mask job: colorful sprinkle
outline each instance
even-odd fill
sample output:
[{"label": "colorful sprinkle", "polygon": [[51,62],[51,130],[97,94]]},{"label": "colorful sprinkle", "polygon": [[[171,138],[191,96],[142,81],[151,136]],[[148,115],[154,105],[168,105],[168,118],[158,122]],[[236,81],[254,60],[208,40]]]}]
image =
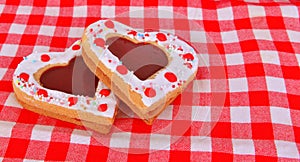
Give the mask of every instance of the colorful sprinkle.
[{"label": "colorful sprinkle", "polygon": [[144,37],[144,34],[140,33],[138,33],[139,38],[140,37]]}]

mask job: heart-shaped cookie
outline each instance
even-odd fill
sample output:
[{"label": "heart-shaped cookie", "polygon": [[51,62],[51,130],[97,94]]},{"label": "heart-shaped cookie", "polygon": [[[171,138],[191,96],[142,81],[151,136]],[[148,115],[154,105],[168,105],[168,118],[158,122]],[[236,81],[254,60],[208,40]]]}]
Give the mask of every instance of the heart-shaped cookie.
[{"label": "heart-shaped cookie", "polygon": [[195,77],[198,67],[198,58],[194,49],[184,41],[171,34],[162,32],[139,32],[125,25],[115,21],[109,20],[101,20],[88,26],[83,35],[82,40],[82,44],[83,50],[82,55],[88,67],[94,71],[97,76],[124,102],[141,118],[148,124],[152,124],[153,120],[170,104]]},{"label": "heart-shaped cookie", "polygon": [[15,71],[13,78],[13,85],[16,96],[19,101],[25,108],[38,113],[76,124],[85,126],[101,133],[108,133],[113,123],[116,113],[116,102],[115,97],[107,87],[101,82],[95,76],[86,66],[81,56],[81,41],[76,41],[71,47],[64,52],[34,53],[24,58]]}]

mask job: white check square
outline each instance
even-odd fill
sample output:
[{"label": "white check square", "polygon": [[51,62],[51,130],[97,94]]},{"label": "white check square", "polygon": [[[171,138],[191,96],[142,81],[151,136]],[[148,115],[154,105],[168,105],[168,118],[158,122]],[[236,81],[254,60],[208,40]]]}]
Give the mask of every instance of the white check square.
[{"label": "white check square", "polygon": [[247,92],[248,90],[248,83],[246,78],[230,78],[232,79],[228,79],[229,85],[229,91],[232,92]]},{"label": "white check square", "polygon": [[23,34],[25,30],[26,26],[27,25],[19,24],[14,24],[14,23],[10,26],[9,33],[19,34]]},{"label": "white check square", "polygon": [[191,137],[191,151],[198,151],[211,152],[212,150],[212,142],[210,137],[193,136],[191,136]]},{"label": "white check square", "polygon": [[[36,52],[48,52],[50,48],[49,46],[40,46],[36,45],[36,47],[35,45],[33,51]],[[50,45],[50,42],[49,43]]]},{"label": "white check square", "polygon": [[137,7],[131,6],[129,8],[130,13],[129,11],[129,16],[132,18],[143,18],[144,16],[144,12],[141,7]]},{"label": "white check square", "polygon": [[73,16],[76,17],[87,17],[87,7],[85,6],[74,6],[73,9]]},{"label": "white check square", "polygon": [[37,125],[36,124],[32,130],[31,139],[32,140],[47,141],[51,141],[52,132],[53,128],[53,126]]},{"label": "white check square", "polygon": [[2,46],[1,53],[0,55],[2,56],[6,56],[15,57],[19,46],[14,44],[3,44]]},{"label": "white check square", "polygon": [[207,42],[206,38],[207,39],[206,35],[204,31],[190,31],[190,34],[191,42],[203,43],[207,43]]},{"label": "white check square", "polygon": [[52,36],[53,36],[55,31],[55,27],[53,26],[42,25],[41,27],[40,25],[39,35]]},{"label": "white check square", "polygon": [[193,92],[198,93],[212,92],[211,91],[211,84],[209,79],[203,79],[201,80],[194,80],[193,85]]},{"label": "white check square", "polygon": [[278,157],[295,158],[299,159],[299,152],[297,146],[295,142],[283,141],[279,140],[275,140],[276,150],[277,148],[277,153]]},{"label": "white check square", "polygon": [[279,92],[284,93],[288,92],[286,90],[286,87],[284,79],[282,78],[272,77],[268,76],[267,75],[266,80],[268,91]]},{"label": "white check square", "polygon": [[172,120],[173,116],[173,107],[174,106],[171,105],[167,106],[165,110],[157,117],[157,119],[168,120]]},{"label": "white check square", "polygon": [[19,6],[17,10],[17,13],[15,14],[20,15],[30,15],[32,10],[32,6]]},{"label": "white check square", "polygon": [[233,149],[233,153],[238,154],[248,155],[247,154],[253,155],[255,154],[255,150],[253,141],[248,139],[232,139]]},{"label": "white check square", "polygon": [[246,106],[240,106],[236,107],[231,107],[230,110],[230,114],[231,122],[236,123],[251,123],[251,121],[250,108]]},{"label": "white check square", "polygon": [[238,35],[237,36],[237,31],[233,31],[235,30],[231,31],[221,32],[222,42],[225,43],[232,43],[239,42]]},{"label": "white check square", "polygon": [[129,148],[129,146],[131,134],[129,133],[123,132],[125,133],[116,133],[112,134],[110,141],[110,147],[125,148]]},{"label": "white check square", "polygon": [[211,107],[207,106],[192,106],[192,121],[204,121],[208,122],[211,121],[211,117],[210,112]]},{"label": "white check square", "polygon": [[0,13],[3,13],[3,10],[5,5],[3,4],[1,4],[0,7]]},{"label": "white check square", "polygon": [[296,6],[289,5],[287,6],[280,6],[281,12],[283,17],[286,17],[299,18],[299,15],[298,10]]},{"label": "white check square", "polygon": [[218,16],[218,20],[233,20],[233,12],[231,7],[227,7],[225,8],[221,8],[217,9]]},{"label": "white check square", "polygon": [[60,9],[58,8],[60,7],[46,7],[45,10],[45,15],[48,16],[59,16]]},{"label": "white check square", "polygon": [[101,9],[101,17],[106,18],[114,18],[115,16],[115,7],[113,6],[102,6]]},{"label": "white check square", "polygon": [[273,40],[271,34],[270,35],[270,30],[266,29],[253,29],[253,31],[254,35],[257,40],[268,40],[272,41]]},{"label": "white check square", "polygon": [[188,14],[187,12],[188,16],[188,19],[200,20],[204,19],[203,18],[202,10],[198,8],[188,7],[187,10]]},{"label": "white check square", "polygon": [[71,38],[81,38],[83,31],[84,33],[84,28],[75,27],[71,27],[73,28],[70,28],[68,36]]},{"label": "white check square", "polygon": [[1,121],[0,122],[0,131],[1,129],[0,133],[0,137],[9,137],[7,138],[11,137],[11,133],[13,128],[16,123],[15,122]]},{"label": "white check square", "polygon": [[91,135],[90,134],[88,131],[75,129],[72,133],[71,136],[71,143],[82,144],[88,144],[86,145],[90,144]]},{"label": "white check square", "polygon": [[273,106],[269,109],[271,109],[271,117],[272,123],[283,124],[288,125],[292,125],[292,123],[289,109],[287,108],[273,107]]},{"label": "white check square", "polygon": [[300,67],[300,54],[296,54],[296,57],[299,65]]},{"label": "white check square", "polygon": [[226,59],[226,64],[229,65],[240,65],[244,63],[244,61],[242,53],[232,53],[234,54],[229,54],[225,55]]},{"label": "white check square", "polygon": [[170,135],[156,134],[151,134],[150,137],[150,149],[155,150],[170,150],[170,144],[171,138],[170,140]]},{"label": "white check square", "polygon": [[266,15],[265,10],[263,6],[258,6],[250,5],[248,6],[249,16],[250,18],[257,17],[265,17]]},{"label": "white check square", "polygon": [[173,8],[174,7],[166,6],[158,6],[158,17],[161,18],[168,18],[166,19],[170,18],[169,19],[173,18],[173,13],[174,15]]},{"label": "white check square", "polygon": [[0,80],[2,80],[4,75],[5,75],[5,74],[7,70],[7,68],[0,68]]},{"label": "white check square", "polygon": [[261,58],[263,63],[267,63],[280,65],[280,61],[279,56],[277,51],[271,51],[265,50],[261,50],[260,52]]},{"label": "white check square", "polygon": [[22,107],[19,103],[16,98],[15,93],[10,93],[8,97],[5,102],[5,105],[8,106],[14,107],[17,108],[22,108]]},{"label": "white check square", "polygon": [[287,32],[289,39],[291,42],[295,42],[299,43],[300,41],[300,32],[298,31],[287,30]]}]

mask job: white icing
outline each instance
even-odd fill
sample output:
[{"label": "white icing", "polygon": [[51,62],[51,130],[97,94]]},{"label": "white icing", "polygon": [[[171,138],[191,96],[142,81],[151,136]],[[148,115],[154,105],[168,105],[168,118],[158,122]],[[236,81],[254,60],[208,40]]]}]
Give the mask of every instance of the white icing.
[{"label": "white icing", "polygon": [[[150,32],[142,33],[135,30],[125,25],[115,21],[109,20],[100,20],[90,25],[87,29],[85,34],[87,37],[92,50],[103,64],[109,69],[114,72],[125,81],[125,82],[131,86],[133,90],[142,96],[142,101],[144,105],[149,107],[156,102],[161,99],[168,93],[172,91],[176,88],[180,88],[185,81],[193,75],[197,71],[198,65],[198,58],[195,51],[192,47],[182,40],[171,34],[161,32]],[[155,78],[149,79],[143,81],[137,78],[132,72],[128,72],[127,74],[123,75],[117,72],[116,71],[117,66],[122,64],[119,59],[110,52],[106,46],[103,48],[95,44],[94,40],[98,38],[106,39],[108,34],[112,34],[113,33],[123,35],[142,42],[157,42],[157,45],[163,47],[168,51],[170,57],[169,64],[163,69],[157,72]],[[164,76],[166,72],[170,72],[174,73],[177,77],[177,82],[172,82],[168,81]],[[156,91],[156,95],[153,97],[147,97],[144,92],[146,87],[151,87]],[[159,33],[161,33],[165,35],[167,39],[166,41],[161,41],[155,36]],[[182,54],[190,53],[194,59],[190,60],[183,59]],[[132,31],[138,32],[136,35],[127,34]],[[106,25],[107,21],[111,21],[109,23],[114,25]],[[191,66],[188,69],[188,63]]]},{"label": "white icing", "polygon": [[[13,78],[13,82],[17,87],[28,95],[33,96],[37,100],[43,101],[48,103],[64,107],[69,109],[78,110],[89,112],[95,115],[104,117],[113,118],[114,114],[116,110],[116,102],[115,97],[112,92],[107,96],[100,95],[99,92],[103,89],[108,89],[100,80],[96,89],[95,96],[94,98],[85,96],[69,94],[60,91],[48,89],[43,87],[35,80],[34,75],[38,70],[48,65],[53,64],[66,64],[73,58],[81,55],[81,46],[81,41],[78,40],[69,48],[64,52],[34,53],[24,58],[24,59],[18,66],[14,73]],[[48,98],[37,94],[37,92],[40,89],[46,90],[48,94]],[[77,103],[73,105],[69,106],[70,102],[67,100],[71,97],[74,97],[78,99]],[[101,104],[107,104],[107,111],[99,111],[97,107]],[[29,75],[28,82],[25,81],[19,77],[21,73],[25,73]],[[46,62],[41,61],[41,56],[44,54],[50,56],[50,60]],[[79,46],[80,48],[75,50],[72,49],[73,46]],[[87,100],[89,100],[89,104],[88,105]],[[28,86],[32,84],[32,86]]]}]

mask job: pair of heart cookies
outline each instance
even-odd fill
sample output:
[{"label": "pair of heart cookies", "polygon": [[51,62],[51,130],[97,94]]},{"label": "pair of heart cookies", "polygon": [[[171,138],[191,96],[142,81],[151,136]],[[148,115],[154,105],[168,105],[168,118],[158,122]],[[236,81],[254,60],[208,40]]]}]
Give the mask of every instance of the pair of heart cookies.
[{"label": "pair of heart cookies", "polygon": [[171,34],[160,32],[139,32],[125,25],[115,21],[109,20],[100,20],[88,26],[83,34],[81,41],[77,41],[68,49],[64,52],[34,53],[26,57],[18,66],[14,74],[13,81],[14,90],[18,100],[25,108],[37,113],[80,125],[83,125],[91,129],[101,133],[108,133],[110,130],[116,116],[119,99],[123,102],[143,120],[148,124],[152,124],[154,120],[182,91],[193,79],[196,74],[198,66],[198,59],[195,50],[184,41]]}]

